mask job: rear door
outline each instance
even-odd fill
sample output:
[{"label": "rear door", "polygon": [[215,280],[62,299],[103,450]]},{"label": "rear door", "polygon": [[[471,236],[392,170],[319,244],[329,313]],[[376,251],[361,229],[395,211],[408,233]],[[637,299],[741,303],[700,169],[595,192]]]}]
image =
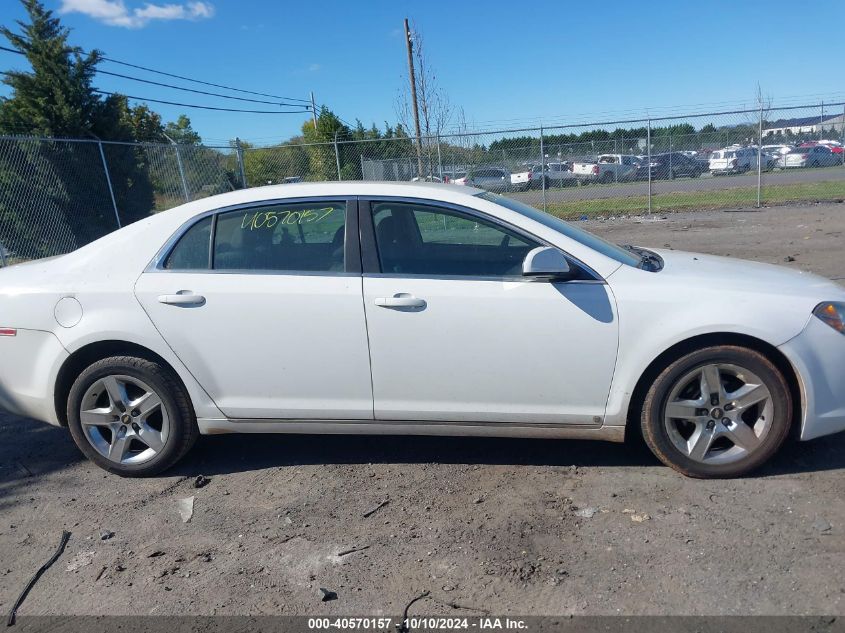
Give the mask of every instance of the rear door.
[{"label": "rear door", "polygon": [[314,199],[266,203],[223,211],[196,221],[179,239],[171,250],[137,280],[136,296],[163,337],[228,418],[319,419],[371,419],[373,414],[368,345],[362,299],[356,199]]}]

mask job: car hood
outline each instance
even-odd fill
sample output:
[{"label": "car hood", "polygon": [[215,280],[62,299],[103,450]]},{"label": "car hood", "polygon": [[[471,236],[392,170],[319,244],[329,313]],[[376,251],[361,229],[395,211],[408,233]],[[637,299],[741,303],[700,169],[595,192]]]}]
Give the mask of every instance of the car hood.
[{"label": "car hood", "polygon": [[657,275],[682,281],[703,288],[727,291],[756,292],[789,296],[818,297],[820,301],[845,299],[845,288],[828,279],[814,274],[777,265],[733,258],[664,249],[648,249],[660,256],[664,262],[664,267]]}]

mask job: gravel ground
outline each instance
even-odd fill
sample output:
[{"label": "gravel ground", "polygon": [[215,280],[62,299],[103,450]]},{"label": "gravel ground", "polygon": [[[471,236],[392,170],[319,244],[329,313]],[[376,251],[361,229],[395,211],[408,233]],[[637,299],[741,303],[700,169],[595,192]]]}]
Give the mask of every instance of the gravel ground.
[{"label": "gravel ground", "polygon": [[[203,437],[189,457],[167,476],[137,481],[108,475],[82,459],[64,430],[0,414],[0,611],[7,611],[24,584],[55,548],[63,528],[74,533],[63,556],[41,579],[21,609],[20,614],[398,614],[411,598],[428,589],[432,595],[414,606],[415,613],[443,614],[845,614],[845,503],[841,491],[845,467],[845,434],[788,446],[758,475],[736,481],[689,480],[662,466],[641,447],[587,442],[497,439],[252,436]],[[845,206],[832,204],[774,208],[757,212],[707,212],[584,223],[597,232],[619,241],[729,255],[803,268],[837,279],[845,278],[842,254]],[[194,497],[191,521],[180,519],[179,500]],[[336,592],[338,599],[321,602],[320,586]],[[202,488],[193,487],[200,474],[211,480]]]}]

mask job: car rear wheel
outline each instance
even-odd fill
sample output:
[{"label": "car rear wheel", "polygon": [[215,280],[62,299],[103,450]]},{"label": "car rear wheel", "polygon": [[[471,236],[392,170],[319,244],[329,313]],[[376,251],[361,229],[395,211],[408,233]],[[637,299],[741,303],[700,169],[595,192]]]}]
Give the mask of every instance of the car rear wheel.
[{"label": "car rear wheel", "polygon": [[68,427],[79,449],[92,461],[107,471],[124,476],[147,476],[156,474],[172,466],[191,448],[198,435],[195,416],[185,389],[172,371],[158,363],[137,357],[121,356],[107,358],[94,363],[82,372],[71,387],[67,405]]},{"label": "car rear wheel", "polygon": [[792,417],[792,403],[789,388],[781,372],[763,355],[753,350],[736,346],[715,346],[692,352],[675,361],[663,370],[647,392],[642,410],[641,423],[643,437],[651,450],[663,463],[688,476],[703,478],[736,477],[747,473],[767,461],[781,446],[788,433]]}]

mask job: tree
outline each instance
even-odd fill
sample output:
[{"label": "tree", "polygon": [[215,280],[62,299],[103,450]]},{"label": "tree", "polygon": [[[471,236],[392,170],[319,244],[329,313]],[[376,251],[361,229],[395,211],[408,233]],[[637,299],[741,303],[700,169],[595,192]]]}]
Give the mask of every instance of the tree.
[{"label": "tree", "polygon": [[334,145],[336,141],[342,141],[350,139],[352,131],[331,111],[323,105],[317,117],[316,126],[312,120],[307,120],[302,127],[303,139],[309,144],[307,148],[309,159],[309,179],[318,180],[338,180],[337,160]]},{"label": "tree", "polygon": [[[442,134],[452,120],[453,109],[448,95],[440,85],[433,67],[429,62],[422,33],[413,25],[411,36],[415,70],[416,89],[421,129],[423,135],[428,137]],[[410,92],[408,82],[403,82],[403,86],[399,91],[396,103],[396,116],[406,129],[411,129],[413,122],[411,118],[412,108]]]},{"label": "tree", "polygon": [[160,114],[153,111],[145,104],[141,104],[132,108],[127,108],[127,123],[131,127],[134,138],[139,142],[156,142],[154,143],[166,142],[164,135],[164,128]]},{"label": "tree", "polygon": [[186,145],[200,145],[202,141],[200,136],[197,132],[193,130],[190,119],[187,115],[181,114],[175,122],[168,122],[164,128],[164,132],[169,139],[176,143]]},{"label": "tree", "polygon": [[25,54],[33,72],[9,71],[2,81],[13,90],[13,97],[3,100],[0,109],[0,127],[11,133],[74,138],[87,137],[96,132],[98,114],[102,106],[99,96],[92,90],[92,80],[102,53],[95,50],[84,56],[80,48],[70,46],[68,42],[69,30],[61,26],[59,20],[37,0],[21,0],[29,16],[29,22],[17,21],[21,34],[15,33],[5,26],[0,27],[0,32],[16,50]]},{"label": "tree", "polygon": [[[18,21],[19,33],[0,26],[0,32],[29,62],[31,71],[10,71],[2,81],[11,88],[12,96],[0,100],[0,132],[7,134],[85,139],[134,140],[131,111],[124,97],[113,95],[103,99],[91,85],[102,54],[97,50],[86,54],[68,43],[69,31],[38,0],[22,0],[29,21]],[[77,245],[85,244],[117,227],[104,173],[96,167],[102,164],[99,148],[94,143],[42,141],[29,143],[6,141],[11,149],[5,153],[0,170],[18,183],[28,180],[46,183],[40,197],[50,201],[18,196],[14,201],[0,201],[0,226],[7,241],[28,247],[23,233],[16,229],[38,218],[42,222],[63,224],[69,228]],[[108,146],[105,151],[115,197],[124,225],[148,214],[152,208],[152,188],[137,149],[130,146]],[[41,245],[37,254],[50,254],[50,245]]]},{"label": "tree", "polygon": [[[444,133],[452,118],[453,109],[448,95],[440,85],[433,67],[429,62],[423,36],[414,23],[410,36],[415,69],[414,72],[421,133],[423,137],[420,141],[420,155],[424,154],[427,167],[423,167],[428,175],[434,175],[438,137]],[[395,106],[397,117],[403,126],[410,130],[412,126],[412,107],[409,82],[405,81],[399,90]]]},{"label": "tree", "polygon": [[267,147],[255,148],[251,144],[241,141],[240,145],[243,151],[244,169],[247,181],[252,186],[275,184],[283,183],[286,177],[299,177],[307,180],[309,172],[309,156],[307,150],[302,144],[302,137],[293,137],[284,143]]}]

